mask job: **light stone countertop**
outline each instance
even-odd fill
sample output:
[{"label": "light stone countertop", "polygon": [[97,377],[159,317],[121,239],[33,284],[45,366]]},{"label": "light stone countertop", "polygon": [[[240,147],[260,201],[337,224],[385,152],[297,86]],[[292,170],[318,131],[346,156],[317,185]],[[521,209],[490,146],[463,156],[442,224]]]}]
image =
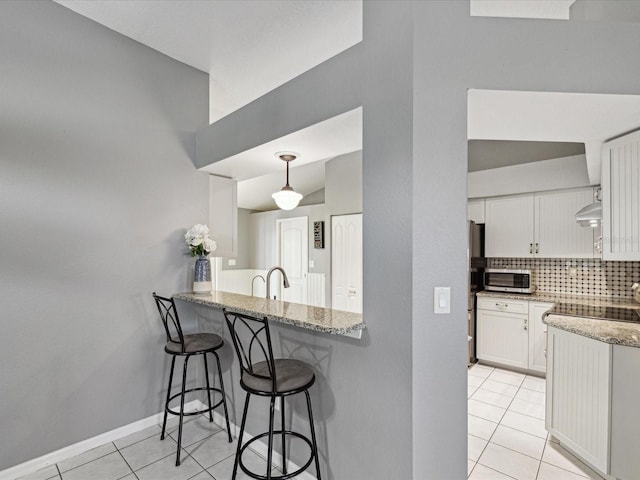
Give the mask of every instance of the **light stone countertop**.
[{"label": "light stone countertop", "polygon": [[[596,297],[560,294],[549,292],[537,292],[533,294],[517,294],[483,291],[477,293],[477,297],[489,297],[553,303],[558,304],[544,315],[543,320],[547,325],[607,343],[635,347],[640,347],[640,323],[635,323],[618,321],[614,318],[616,309],[640,309],[640,304],[631,299],[623,298]],[[572,305],[576,305],[593,307],[594,315],[581,316],[577,314],[566,315],[566,310]],[[606,312],[613,312],[608,318]],[[611,311],[605,307],[614,307]],[[576,308],[577,312],[585,309]]]},{"label": "light stone countertop", "polygon": [[366,328],[361,314],[276,300],[219,291],[214,291],[210,294],[178,293],[173,295],[173,298],[202,305],[218,308],[225,308],[229,310],[254,316],[265,317],[270,321],[277,322],[326,333],[353,336]]},{"label": "light stone countertop", "polygon": [[616,298],[600,296],[593,296],[573,295],[550,292],[536,292],[532,294],[524,294],[503,292],[485,291],[476,292],[476,297],[491,297],[516,300],[522,300],[549,303],[567,303],[597,306],[607,306],[627,308],[640,308],[640,304],[629,298]]}]

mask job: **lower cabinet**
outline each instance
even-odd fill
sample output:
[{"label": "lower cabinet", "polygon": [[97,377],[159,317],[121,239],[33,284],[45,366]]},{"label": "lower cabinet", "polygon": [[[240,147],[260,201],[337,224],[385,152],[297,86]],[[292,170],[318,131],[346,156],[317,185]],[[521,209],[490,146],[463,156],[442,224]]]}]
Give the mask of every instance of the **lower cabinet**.
[{"label": "lower cabinet", "polygon": [[640,476],[640,436],[637,429],[640,424],[640,410],[637,405],[640,394],[640,382],[636,379],[640,366],[640,348],[606,343],[552,327],[548,328],[548,369],[546,379],[546,428],[566,448],[596,469],[601,474],[621,480],[637,480]]},{"label": "lower cabinet", "polygon": [[546,369],[546,327],[542,320],[543,314],[554,304],[494,297],[479,297],[477,304],[477,359],[545,374]]},{"label": "lower cabinet", "polygon": [[606,343],[552,327],[548,331],[548,369],[546,379],[546,429],[559,440],[561,444],[603,473],[608,472],[610,421],[611,345]]},{"label": "lower cabinet", "polygon": [[477,314],[477,359],[525,369],[528,368],[528,302],[494,298],[490,299],[479,299]]},{"label": "lower cabinet", "polygon": [[554,303],[533,302],[532,300],[529,304],[529,342],[528,346],[529,352],[529,361],[528,369],[534,371],[545,374],[546,370],[547,344],[546,346],[547,336],[547,328],[542,319],[544,313],[553,307]]}]

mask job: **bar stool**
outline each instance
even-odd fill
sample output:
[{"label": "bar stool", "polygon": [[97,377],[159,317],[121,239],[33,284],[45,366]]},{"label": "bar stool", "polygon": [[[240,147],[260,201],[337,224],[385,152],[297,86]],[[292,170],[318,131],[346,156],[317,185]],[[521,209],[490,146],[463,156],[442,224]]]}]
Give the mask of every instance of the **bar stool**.
[{"label": "bar stool", "polygon": [[[238,466],[249,476],[256,479],[285,480],[294,477],[307,469],[315,459],[317,479],[321,479],[311,402],[308,390],[315,382],[315,376],[312,369],[304,363],[294,359],[274,359],[271,340],[267,318],[257,318],[244,314],[225,310],[224,314],[240,365],[241,372],[240,385],[246,392],[246,396],[234,466],[232,480],[236,478]],[[270,398],[270,411],[268,431],[257,435],[243,445],[242,441],[251,394]],[[285,429],[285,412],[284,397],[297,394],[305,393],[310,425],[310,438],[299,433]],[[252,443],[268,436],[267,473],[263,475],[250,471],[243,462],[242,455]],[[286,441],[287,436],[299,438],[310,447],[310,455],[308,461],[296,471],[287,474]],[[283,475],[272,476],[273,435],[280,435],[282,443]],[[274,430],[275,400],[281,398],[281,430]]]},{"label": "bar stool", "polygon": [[[165,433],[168,413],[179,416],[179,421],[177,445],[176,466],[180,465],[181,442],[182,438],[183,417],[202,414],[208,411],[210,422],[213,422],[213,410],[223,404],[229,442],[232,442],[231,432],[219,356],[215,352],[225,344],[220,336],[212,333],[183,334],[174,299],[158,296],[154,291],[153,295],[165,329],[167,340],[164,351],[172,357],[170,373],[164,412],[164,417],[161,436],[162,441],[165,437]],[[196,355],[202,355],[204,362],[206,381],[206,387],[198,387],[186,389],[187,367],[190,358]],[[208,408],[186,413],[184,411],[185,394],[199,391],[207,391]],[[182,384],[181,391],[171,396],[171,392],[175,361],[178,356],[184,357]],[[206,353],[214,354],[216,360],[220,384],[220,388],[210,387],[207,358]],[[169,407],[169,403],[180,396],[180,407],[179,411],[174,410]],[[212,405],[211,398],[211,392],[218,392],[222,396],[221,400]]]}]

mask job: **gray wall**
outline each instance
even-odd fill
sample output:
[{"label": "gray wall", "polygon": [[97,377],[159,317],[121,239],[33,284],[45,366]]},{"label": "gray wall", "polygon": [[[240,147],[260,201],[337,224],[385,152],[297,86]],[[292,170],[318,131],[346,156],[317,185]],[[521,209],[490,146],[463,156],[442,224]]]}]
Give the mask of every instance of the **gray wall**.
[{"label": "gray wall", "polygon": [[[326,479],[460,479],[466,477],[466,238],[466,88],[640,94],[640,32],[635,24],[479,18],[470,18],[468,2],[364,2],[364,42],[216,123],[214,135],[200,134],[205,143],[200,165],[214,149],[218,159],[363,105],[363,153],[364,261],[364,314],[368,328],[361,341],[281,327],[273,329],[279,350],[315,364],[319,381],[312,391]],[[15,340],[0,352],[0,389],[3,393],[0,426],[4,438],[0,469],[159,411],[163,369],[158,322],[148,299],[150,290],[172,291],[185,289],[187,268],[180,251],[182,227],[206,219],[206,182],[190,166],[188,134],[206,122],[206,78],[65,10],[52,3],[0,2],[0,38],[3,73],[0,77],[2,168],[2,271],[0,278],[5,307],[1,335]],[[223,360],[236,414],[242,410],[237,371],[227,344]],[[434,316],[432,290],[439,285],[452,286],[452,315]],[[191,313],[210,329],[223,331],[220,311],[191,309]],[[97,416],[94,405],[107,405]]]},{"label": "gray wall", "polygon": [[165,294],[188,289],[189,257],[185,256],[183,230],[195,223],[207,223],[208,176],[193,169],[194,133],[207,124],[208,83],[207,76],[122,36],[52,2],[1,1],[0,6],[0,194],[0,293],[2,300],[0,367],[0,470],[141,419],[161,411],[161,397],[166,381],[163,331],[150,292]]},{"label": "gray wall", "polygon": [[337,157],[326,162],[325,167],[325,200],[328,215],[335,215],[357,213],[362,213],[362,168],[363,158],[362,151],[357,151]]},{"label": "gray wall", "polygon": [[[330,478],[379,479],[458,479],[466,477],[466,180],[467,168],[466,93],[468,88],[638,94],[640,34],[635,24],[482,18],[470,18],[468,1],[435,1],[427,2],[364,2],[364,42],[199,133],[205,147],[199,164],[208,163],[362,105],[364,117],[363,152],[364,264],[364,317],[369,329],[360,343],[328,338],[324,341],[331,346],[332,368],[314,394],[315,403],[333,413],[319,420],[325,436],[320,447],[329,462]],[[451,315],[433,315],[433,287],[451,286],[453,303]],[[224,143],[224,138],[241,124],[242,135]],[[296,337],[313,342],[317,336],[295,331]]]}]

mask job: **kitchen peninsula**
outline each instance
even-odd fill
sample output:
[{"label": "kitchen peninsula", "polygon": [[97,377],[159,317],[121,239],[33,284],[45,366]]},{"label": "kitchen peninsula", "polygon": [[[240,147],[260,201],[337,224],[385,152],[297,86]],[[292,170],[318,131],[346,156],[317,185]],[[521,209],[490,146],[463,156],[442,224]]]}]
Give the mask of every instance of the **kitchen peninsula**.
[{"label": "kitchen peninsula", "polygon": [[366,326],[362,319],[362,314],[269,299],[214,290],[211,294],[178,293],[173,295],[174,298],[185,301],[216,308],[225,308],[245,314],[262,317],[267,317],[269,321],[291,325],[307,329],[331,334],[344,335],[360,338],[362,331]]}]

